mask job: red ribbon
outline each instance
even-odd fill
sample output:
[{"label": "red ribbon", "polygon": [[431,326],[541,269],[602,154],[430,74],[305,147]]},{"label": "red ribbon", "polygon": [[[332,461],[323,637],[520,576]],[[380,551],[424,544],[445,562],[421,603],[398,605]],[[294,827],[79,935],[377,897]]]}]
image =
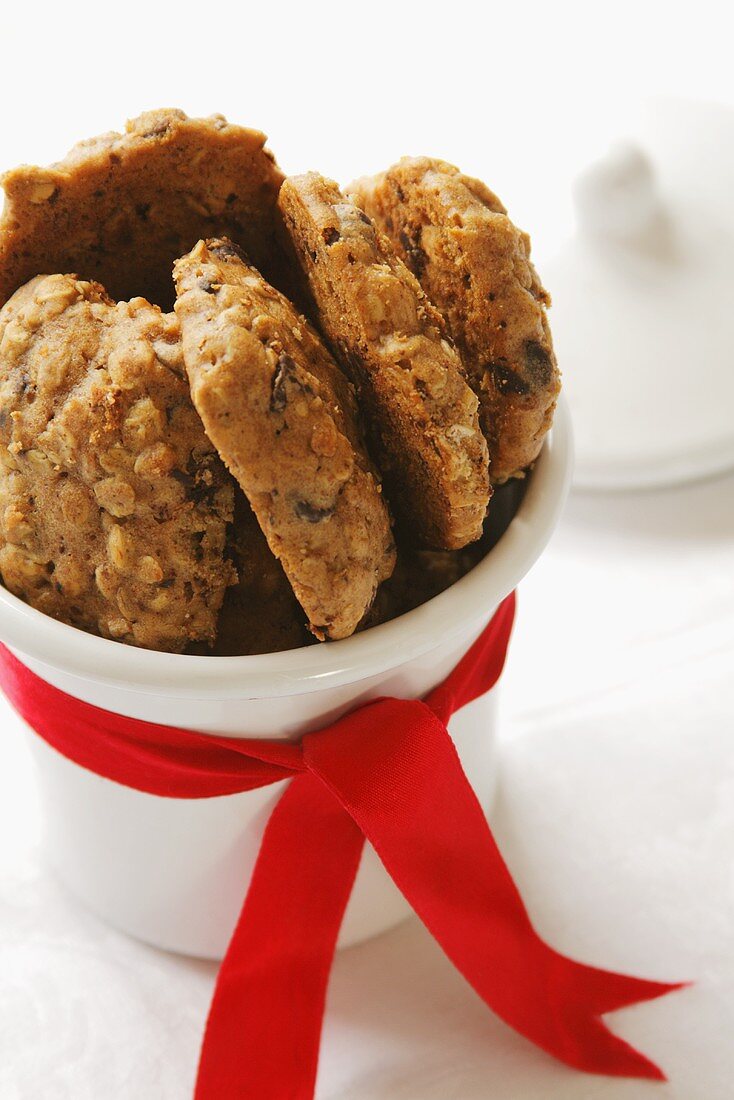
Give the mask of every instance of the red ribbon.
[{"label": "red ribbon", "polygon": [[156,795],[177,798],[201,798],[246,791],[293,776],[269,819],[242,913],[219,972],[200,1059],[195,1100],[309,1100],[313,1097],[326,988],[338,933],[366,839],[374,847],[390,875],[449,958],[492,1010],[519,1032],[562,1062],[590,1073],[664,1080],[654,1064],[608,1030],[600,1015],[671,992],[682,985],[636,979],[575,962],[554,951],[537,935],[464,772],[445,724],[454,712],[494,687],[502,670],[516,606],[512,594],[446,680],[422,701],[385,698],[366,704],[296,743],[207,735],[127,718],[87,704],[56,689],[32,673],[5,648],[0,648],[0,682],[18,712],[44,740],[75,763],[118,783]]}]

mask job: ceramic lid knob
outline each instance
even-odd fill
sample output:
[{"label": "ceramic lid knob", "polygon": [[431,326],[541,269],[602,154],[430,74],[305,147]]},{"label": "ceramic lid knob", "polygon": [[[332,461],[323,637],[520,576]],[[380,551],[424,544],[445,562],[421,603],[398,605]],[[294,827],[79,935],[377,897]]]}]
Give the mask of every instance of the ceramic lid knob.
[{"label": "ceramic lid knob", "polygon": [[650,231],[660,219],[662,206],[656,187],[655,173],[651,161],[640,147],[630,142],[614,145],[604,158],[589,166],[577,179],[574,189],[576,212],[579,230],[588,237],[623,244],[630,244]]}]

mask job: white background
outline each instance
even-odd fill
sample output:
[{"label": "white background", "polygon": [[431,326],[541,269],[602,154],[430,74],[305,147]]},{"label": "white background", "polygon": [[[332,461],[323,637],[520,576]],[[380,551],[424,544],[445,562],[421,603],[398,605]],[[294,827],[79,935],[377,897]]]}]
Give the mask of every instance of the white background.
[{"label": "white background", "polygon": [[[339,957],[330,994],[319,1100],[669,1100],[731,1100],[734,1065],[734,477],[679,490],[625,497],[574,497],[552,546],[521,590],[521,615],[504,687],[502,793],[495,827],[540,928],[557,946],[593,962],[669,979],[694,978],[694,989],[618,1015],[612,1025],[665,1066],[672,1082],[663,1087],[585,1077],[556,1066],[489,1016],[415,923]],[[407,5],[160,5],[28,6],[3,15],[0,75],[0,166],[57,159],[78,138],[116,127],[146,107],[179,106],[192,115],[217,111],[264,130],[286,172],[317,168],[342,180],[378,169],[405,152],[441,155],[487,180],[533,237],[539,265],[570,229],[569,180],[618,133],[641,96],[664,93],[734,103],[734,71],[724,5],[629,4]],[[0,737],[0,1099],[13,1100],[183,1100],[188,1094],[213,974],[211,966],[165,956],[126,940],[81,911],[44,872],[37,850],[39,816],[21,737],[4,707]]]},{"label": "white background", "polygon": [[403,154],[440,155],[488,181],[505,202],[517,222],[531,231],[539,260],[570,225],[569,181],[579,167],[604,150],[643,96],[665,94],[734,102],[734,73],[727,5],[703,0],[694,5],[623,0],[610,4],[554,2],[550,3],[384,2],[301,4],[200,3],[51,4],[39,2],[3,12],[0,76],[0,154],[3,164],[44,163],[60,157],[78,139],[121,126],[125,119],[154,106],[177,106],[194,115],[223,112],[234,121],[265,130],[282,168],[289,173],[316,169],[343,182],[384,167]]}]

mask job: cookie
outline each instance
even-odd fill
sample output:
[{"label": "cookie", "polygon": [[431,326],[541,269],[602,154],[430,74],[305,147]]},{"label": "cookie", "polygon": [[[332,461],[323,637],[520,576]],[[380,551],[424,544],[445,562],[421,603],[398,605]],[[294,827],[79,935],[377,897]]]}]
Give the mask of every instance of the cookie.
[{"label": "cookie", "polygon": [[178,110],[151,111],[128,123],[124,134],[112,132],[78,144],[64,160],[47,168],[23,166],[6,173],[2,179],[7,201],[0,227],[0,306],[24,282],[42,272],[78,272],[81,278],[100,281],[112,297],[119,300],[142,296],[166,309],[173,305],[172,262],[205,236],[223,232],[244,245],[258,264],[269,266],[277,255],[274,233],[275,204],[282,176],[265,144],[264,134],[230,124],[221,116],[192,120]]},{"label": "cookie", "polygon": [[462,549],[453,551],[432,551],[416,549],[408,540],[398,542],[396,566],[392,576],[381,586],[376,600],[367,620],[362,624],[362,628],[381,624],[413,610],[443,592],[465,576],[490,552],[507,530],[523,498],[527,484],[526,479],[512,479],[496,488],[480,540]]},{"label": "cookie", "polygon": [[217,617],[227,585],[236,578],[224,554],[227,523],[232,519],[233,485],[205,434],[185,382],[177,320],[141,299],[113,304],[101,286],[66,275],[39,276],[16,293],[0,312],[0,573],[6,587],[33,607],[74,626],[134,645],[178,652],[193,640],[213,643]]},{"label": "cookie", "polygon": [[280,561],[316,637],[336,639],[351,635],[374,599],[378,584],[393,572],[394,550],[390,520],[381,489],[362,442],[353,390],[311,326],[280,293],[271,287],[228,240],[212,240],[200,243],[175,265],[176,311],[181,327],[184,357],[194,401],[208,435],[247,496],[273,553]]},{"label": "cookie", "polygon": [[454,584],[476,564],[478,542],[456,551],[436,551],[416,549],[409,544],[399,546],[395,569],[392,576],[381,587],[374,605],[363,627],[371,627],[389,621],[410,611],[430,600]]},{"label": "cookie", "polygon": [[281,565],[273,555],[246,498],[240,489],[235,489],[235,518],[230,530],[229,552],[238,576],[238,582],[227,589],[219,617],[215,645],[208,652],[215,656],[234,656],[258,654],[296,649],[316,641],[306,628],[305,615],[296,598]]},{"label": "cookie", "polygon": [[424,546],[436,548],[458,548],[479,537],[489,498],[487,446],[479,427],[477,399],[466,382],[458,353],[442,335],[440,318],[415,279],[367,215],[343,197],[336,184],[314,173],[285,180],[278,203],[294,250],[309,285],[321,327],[335,354],[355,382],[371,433],[370,440],[391,503],[402,524]]},{"label": "cookie", "polygon": [[350,194],[388,236],[443,317],[463,359],[472,386],[480,399],[482,427],[489,443],[491,480],[496,484],[519,475],[536,459],[550,425],[561,384],[546,315],[549,299],[530,260],[530,238],[514,226],[501,202],[486,186],[443,161],[426,158],[405,158],[382,175],[351,184]]}]

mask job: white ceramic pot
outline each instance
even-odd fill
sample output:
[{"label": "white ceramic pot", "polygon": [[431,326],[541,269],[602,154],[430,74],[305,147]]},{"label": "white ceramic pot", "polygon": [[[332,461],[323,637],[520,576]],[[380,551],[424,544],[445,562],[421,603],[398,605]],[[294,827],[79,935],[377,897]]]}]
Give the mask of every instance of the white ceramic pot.
[{"label": "white ceramic pot", "polygon": [[[218,658],[152,653],[88,635],[38,613],[0,587],[0,637],[26,665],[48,682],[83,700],[124,715],[200,731],[246,737],[295,738],[330,721],[357,704],[376,696],[421,697],[444,678],[490,620],[498,604],[521,580],[542,551],[556,524],[569,484],[572,460],[571,432],[563,402],[521,504],[507,531],[486,558],[448,591],[402,617],[345,640],[286,653]],[[45,815],[46,853],[55,872],[90,908],[119,929],[159,947],[205,958],[222,957],[240,910],[267,817],[284,784],[236,795],[199,800],[169,799],[136,792],[99,777],[66,760],[32,734]],[[366,849],[344,921],[339,945],[352,944],[384,931],[410,912],[371,848]],[[457,713],[449,726],[467,774],[486,812],[491,804],[496,778],[494,748],[495,690]]]}]

